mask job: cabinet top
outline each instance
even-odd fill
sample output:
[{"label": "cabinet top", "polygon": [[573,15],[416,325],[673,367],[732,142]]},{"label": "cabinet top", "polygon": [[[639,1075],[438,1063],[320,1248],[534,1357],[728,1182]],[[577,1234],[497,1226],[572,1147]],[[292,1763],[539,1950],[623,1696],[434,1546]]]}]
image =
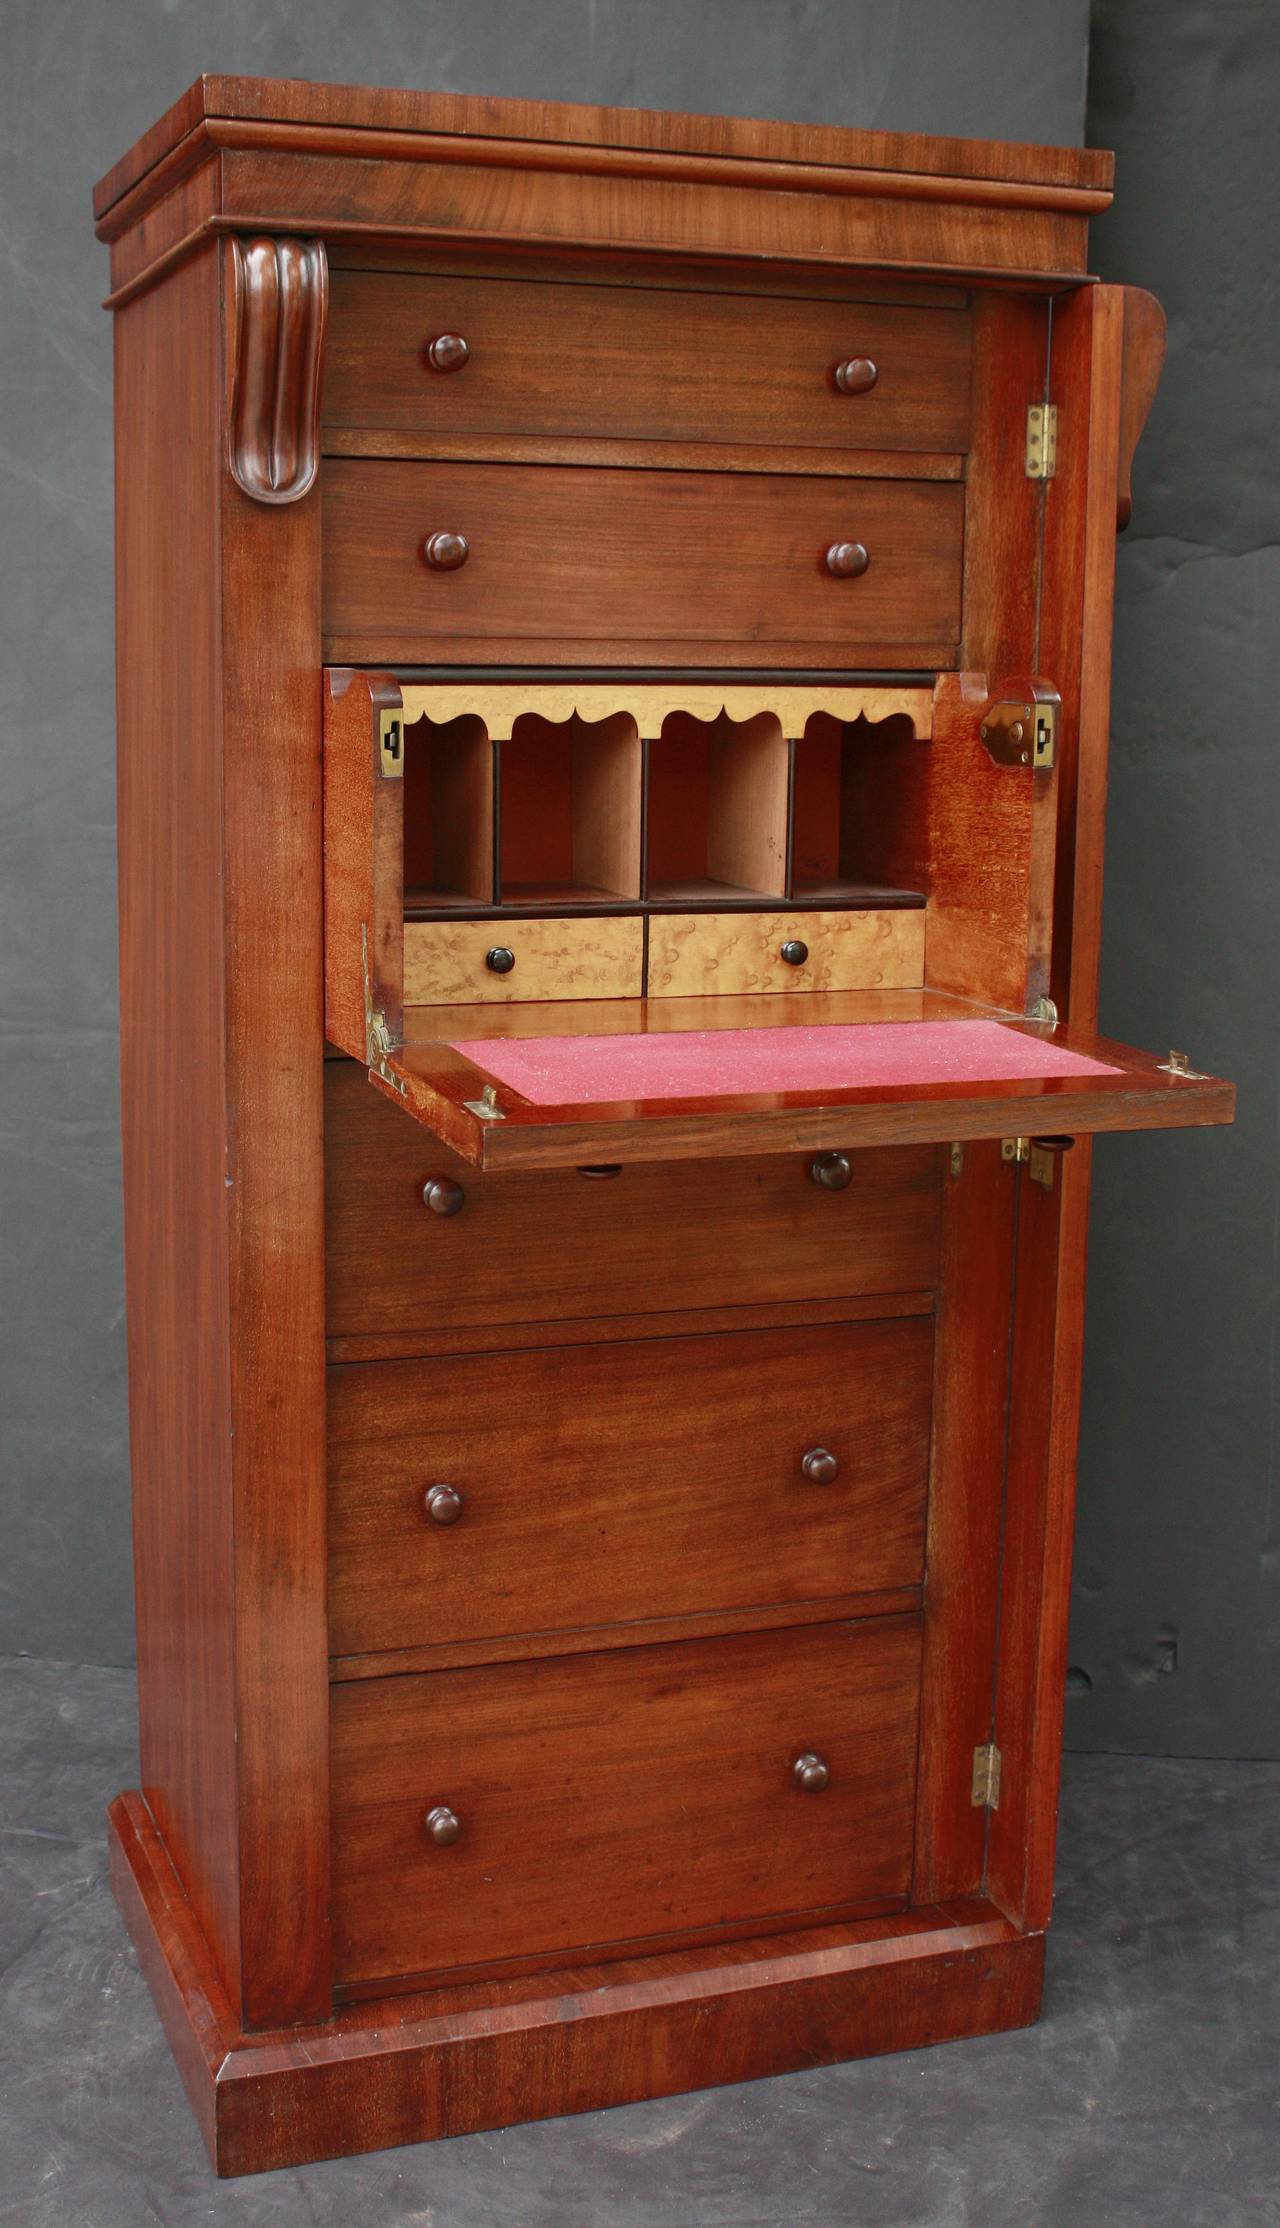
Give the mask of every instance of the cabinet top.
[{"label": "cabinet top", "polygon": [[102,178],[93,196],[98,236],[111,245],[111,307],[120,307],[218,234],[287,234],[368,249],[380,242],[569,254],[604,254],[871,270],[885,275],[1051,288],[1078,285],[1085,276],[1088,220],[1111,202],[1112,156],[1104,152],[442,93],[316,85],[300,81],[204,76]]},{"label": "cabinet top", "polygon": [[305,81],[203,74],[125,153],[94,188],[93,213],[98,219],[186,140],[216,121],[250,127],[236,144],[272,147],[317,130],[468,136],[503,141],[555,143],[570,147],[909,173],[924,177],[1005,182],[1012,185],[1093,189],[1104,206],[1114,174],[1110,152],[594,105],[498,98],[458,93],[319,84]]}]

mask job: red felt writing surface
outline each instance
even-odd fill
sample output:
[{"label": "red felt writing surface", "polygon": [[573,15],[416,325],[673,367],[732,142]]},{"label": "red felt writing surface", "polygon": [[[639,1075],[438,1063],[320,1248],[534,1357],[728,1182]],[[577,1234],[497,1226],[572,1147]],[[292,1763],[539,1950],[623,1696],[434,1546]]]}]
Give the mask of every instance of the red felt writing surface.
[{"label": "red felt writing surface", "polygon": [[993,1021],[965,1020],[616,1035],[457,1040],[451,1047],[534,1106],[812,1091],[988,1083],[1119,1072],[1105,1064]]}]

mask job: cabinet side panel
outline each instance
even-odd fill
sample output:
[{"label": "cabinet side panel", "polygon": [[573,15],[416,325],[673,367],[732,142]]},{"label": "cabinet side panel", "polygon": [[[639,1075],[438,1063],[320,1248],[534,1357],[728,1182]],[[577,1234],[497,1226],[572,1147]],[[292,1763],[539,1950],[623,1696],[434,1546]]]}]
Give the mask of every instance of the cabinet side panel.
[{"label": "cabinet side panel", "polygon": [[236,1996],[239,1954],[232,1590],[231,1444],[226,1179],[219,566],[218,300],[214,251],[205,252],[116,315],[118,776],[122,1105],[129,1374],[143,1789],[225,1982]]}]

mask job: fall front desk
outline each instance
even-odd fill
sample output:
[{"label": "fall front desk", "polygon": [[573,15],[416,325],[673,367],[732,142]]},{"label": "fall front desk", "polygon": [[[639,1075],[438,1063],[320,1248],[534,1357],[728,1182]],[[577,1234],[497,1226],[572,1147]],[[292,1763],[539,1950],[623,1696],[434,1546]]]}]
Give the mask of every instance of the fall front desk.
[{"label": "fall front desk", "polygon": [[1038,2012],[1053,1865],[1092,1133],[1229,1121],[1233,1092],[1181,1054],[1116,1046],[1095,1033],[1114,537],[1164,341],[1152,299],[1087,279],[1086,222],[1110,200],[1104,154],[424,94],[204,77],[98,187],[116,318],[123,1101],[142,1780],[110,1813],[115,1885],[216,2164],[231,2174],[1025,2024]]}]

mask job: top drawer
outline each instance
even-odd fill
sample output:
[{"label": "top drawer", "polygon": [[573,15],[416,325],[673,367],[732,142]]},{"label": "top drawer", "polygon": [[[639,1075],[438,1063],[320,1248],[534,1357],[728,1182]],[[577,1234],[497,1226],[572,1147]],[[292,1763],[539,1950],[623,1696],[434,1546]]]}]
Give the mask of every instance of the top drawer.
[{"label": "top drawer", "polygon": [[[463,437],[556,436],[955,453],[968,448],[970,396],[970,321],[967,311],[606,286],[338,271],[333,274],[323,409],[328,450],[342,450],[341,428],[400,434],[410,449]],[[446,334],[467,344],[436,352],[453,368],[433,369],[430,346]],[[843,390],[835,374],[844,363],[858,365]]]}]

